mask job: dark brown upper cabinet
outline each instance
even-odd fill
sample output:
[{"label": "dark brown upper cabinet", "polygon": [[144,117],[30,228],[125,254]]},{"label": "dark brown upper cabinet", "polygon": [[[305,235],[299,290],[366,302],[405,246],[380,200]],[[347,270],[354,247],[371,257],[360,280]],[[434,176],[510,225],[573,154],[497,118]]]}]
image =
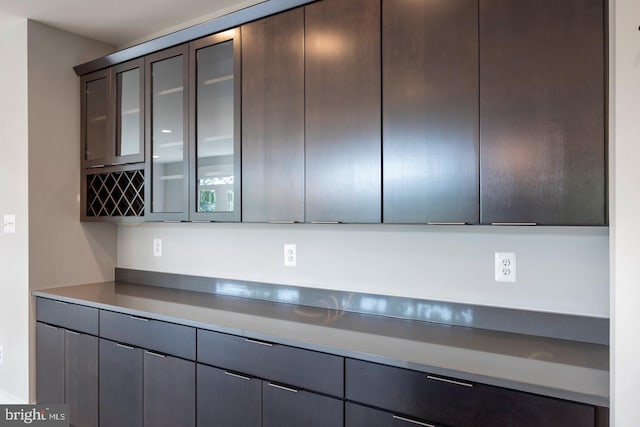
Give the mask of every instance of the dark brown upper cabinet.
[{"label": "dark brown upper cabinet", "polygon": [[476,0],[439,0],[433,1],[383,0],[382,36],[383,108],[383,217],[384,223],[462,223],[473,224],[479,222],[478,50],[478,5]]},{"label": "dark brown upper cabinet", "polygon": [[115,130],[114,145],[111,150],[113,160],[112,164],[136,163],[144,161],[144,58],[113,66],[112,71],[113,100]]},{"label": "dark brown upper cabinet", "polygon": [[605,124],[605,87],[604,6],[602,0],[480,0],[480,73],[481,223],[486,224],[508,222],[536,223],[543,225],[606,225]]},{"label": "dark brown upper cabinet", "polygon": [[110,113],[111,105],[110,99],[111,85],[111,75],[110,70],[106,69],[86,75],[81,78],[81,120],[82,164],[83,168],[104,166],[110,163],[110,152],[112,132],[111,125],[113,119]]},{"label": "dark brown upper cabinet", "polygon": [[83,151],[82,156],[82,164],[84,168],[110,166],[144,161],[144,60],[140,59],[120,64],[82,77],[81,82],[81,131]]},{"label": "dark brown upper cabinet", "polygon": [[189,116],[190,156],[189,212],[191,221],[240,221],[241,181],[240,157],[241,147],[241,52],[240,29],[231,29],[190,43],[190,112]]},{"label": "dark brown upper cabinet", "polygon": [[381,223],[381,119],[380,0],[324,0],[305,7],[305,111],[306,153],[305,176],[306,198],[305,215],[308,222]]},{"label": "dark brown upper cabinet", "polygon": [[243,167],[242,182],[242,221],[247,222],[304,222],[305,127],[304,112],[304,8],[299,8],[242,26],[242,163]]},{"label": "dark brown upper cabinet", "polygon": [[188,158],[188,87],[189,45],[183,45],[145,57],[146,108],[146,151],[149,157],[145,165],[145,216],[147,220],[184,221],[188,220]]}]

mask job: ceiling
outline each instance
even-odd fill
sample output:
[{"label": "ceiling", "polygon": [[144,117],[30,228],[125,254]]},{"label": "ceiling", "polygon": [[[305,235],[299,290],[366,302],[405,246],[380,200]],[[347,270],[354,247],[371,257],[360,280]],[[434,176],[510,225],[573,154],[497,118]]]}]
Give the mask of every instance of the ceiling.
[{"label": "ceiling", "polygon": [[26,18],[32,19],[57,28],[94,39],[121,48],[215,18],[215,17],[259,3],[266,0],[79,0],[0,0],[0,28]]}]

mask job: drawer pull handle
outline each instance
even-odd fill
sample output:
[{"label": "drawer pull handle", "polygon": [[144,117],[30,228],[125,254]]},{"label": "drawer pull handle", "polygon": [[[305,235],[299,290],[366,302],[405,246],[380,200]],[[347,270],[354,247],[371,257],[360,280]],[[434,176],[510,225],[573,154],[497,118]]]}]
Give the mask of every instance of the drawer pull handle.
[{"label": "drawer pull handle", "polygon": [[225,371],[224,374],[232,377],[237,378],[244,380],[251,381],[251,378],[246,376],[241,375],[227,371]]},{"label": "drawer pull handle", "polygon": [[395,415],[393,415],[393,417],[394,419],[422,426],[427,427],[435,427],[434,425],[418,421],[410,419]]},{"label": "drawer pull handle", "polygon": [[66,330],[67,333],[77,336],[80,336],[81,334],[77,332],[69,330]]},{"label": "drawer pull handle", "polygon": [[427,222],[427,225],[466,225],[466,222]]},{"label": "drawer pull handle", "polygon": [[312,224],[341,224],[341,221],[311,221]]},{"label": "drawer pull handle", "polygon": [[535,222],[494,222],[490,225],[497,226],[535,226],[538,224]]},{"label": "drawer pull handle", "polygon": [[297,223],[297,221],[291,220],[270,220],[269,223],[272,224],[293,224]]},{"label": "drawer pull handle", "polygon": [[150,355],[162,358],[166,358],[167,357],[163,354],[156,353],[151,351],[145,350],[145,354],[146,353]]},{"label": "drawer pull handle", "polygon": [[46,324],[44,324],[45,327],[50,329],[57,330],[60,328],[56,327]]},{"label": "drawer pull handle", "polygon": [[286,391],[294,393],[298,393],[298,390],[297,390],[283,386],[276,384],[272,383],[268,383],[269,386]]},{"label": "drawer pull handle", "polygon": [[144,318],[131,315],[128,317],[135,320],[146,322],[149,322],[149,319]]},{"label": "drawer pull handle", "polygon": [[60,301],[56,301],[56,303],[63,305],[69,305],[69,303],[67,302]]},{"label": "drawer pull handle", "polygon": [[91,168],[101,168],[105,166],[104,164],[97,164],[99,165],[93,165],[89,167]]},{"label": "drawer pull handle", "polygon": [[251,343],[260,345],[269,347],[273,347],[273,344],[256,340],[245,338],[245,341]]},{"label": "drawer pull handle", "polygon": [[437,381],[443,382],[456,385],[472,388],[473,384],[462,382],[444,378],[429,375],[428,374],[427,379]]},{"label": "drawer pull handle", "polygon": [[135,348],[130,346],[118,343],[117,342],[117,347],[118,347],[130,350],[135,350]]}]

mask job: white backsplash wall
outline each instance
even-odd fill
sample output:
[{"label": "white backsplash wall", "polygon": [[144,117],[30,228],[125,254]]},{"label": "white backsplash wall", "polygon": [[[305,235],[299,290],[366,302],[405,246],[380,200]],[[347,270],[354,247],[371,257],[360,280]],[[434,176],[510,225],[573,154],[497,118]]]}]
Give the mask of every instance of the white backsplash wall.
[{"label": "white backsplash wall", "polygon": [[[302,224],[291,225],[249,224],[147,223],[143,224],[123,224],[118,227],[118,267],[154,271],[255,281],[485,305],[605,317],[609,317],[608,227],[540,227],[346,225]],[[517,282],[513,284],[494,282],[494,252],[515,252],[517,256]],[[286,242],[297,244],[297,267],[283,267],[283,246]],[[162,238],[162,257],[153,257],[153,238]]]}]

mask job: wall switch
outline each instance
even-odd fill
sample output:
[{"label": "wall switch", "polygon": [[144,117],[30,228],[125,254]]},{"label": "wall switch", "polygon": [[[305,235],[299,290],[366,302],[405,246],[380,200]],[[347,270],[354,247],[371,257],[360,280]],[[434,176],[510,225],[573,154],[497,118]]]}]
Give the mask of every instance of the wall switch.
[{"label": "wall switch", "polygon": [[153,255],[156,257],[161,257],[162,255],[162,240],[158,238],[154,238],[153,241]]},{"label": "wall switch", "polygon": [[9,214],[5,214],[3,223],[4,225],[4,233],[16,233],[16,219],[15,215]]},{"label": "wall switch", "polygon": [[294,244],[285,244],[284,247],[284,266],[291,267],[295,267],[296,265],[297,258],[296,257],[296,245]]},{"label": "wall switch", "polygon": [[516,282],[516,253],[501,253],[495,252],[495,280],[501,282]]}]

